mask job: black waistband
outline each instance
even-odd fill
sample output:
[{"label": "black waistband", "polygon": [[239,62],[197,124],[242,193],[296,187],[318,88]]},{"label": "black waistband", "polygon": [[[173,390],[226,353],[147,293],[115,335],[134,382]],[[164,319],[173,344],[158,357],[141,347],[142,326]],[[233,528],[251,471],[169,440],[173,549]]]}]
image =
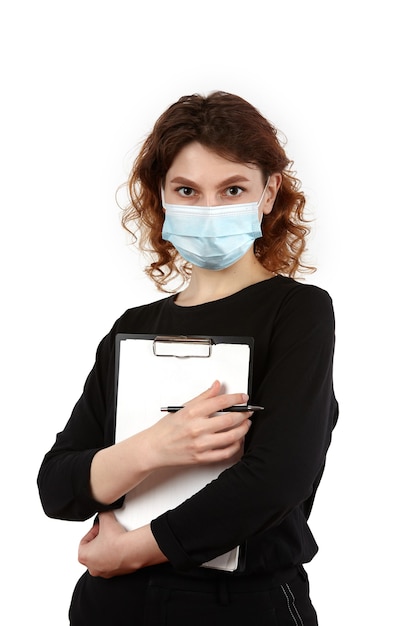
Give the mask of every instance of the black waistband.
[{"label": "black waistband", "polygon": [[148,585],[180,590],[208,592],[216,592],[219,586],[227,588],[230,593],[238,592],[258,591],[271,589],[284,583],[292,580],[302,568],[301,567],[293,567],[287,570],[269,574],[263,573],[258,573],[247,575],[222,572],[215,570],[199,570],[188,573],[181,573],[176,571],[171,568],[150,568]]}]

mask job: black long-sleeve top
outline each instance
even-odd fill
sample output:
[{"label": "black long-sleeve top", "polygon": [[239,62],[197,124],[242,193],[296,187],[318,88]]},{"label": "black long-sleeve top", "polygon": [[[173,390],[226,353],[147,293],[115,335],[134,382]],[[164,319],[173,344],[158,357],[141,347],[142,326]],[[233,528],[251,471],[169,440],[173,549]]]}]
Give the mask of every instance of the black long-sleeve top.
[{"label": "black long-sleeve top", "polygon": [[[114,443],[115,369],[115,333],[144,333],[148,334],[250,336],[254,338],[253,382],[251,402],[265,407],[264,411],[256,413],[245,443],[245,451],[240,461],[188,500],[152,521],[152,531],[161,549],[176,570],[189,570],[241,544],[246,546],[246,573],[283,571],[311,560],[318,548],[307,522],[324,467],[326,455],[338,414],[338,406],[333,392],[332,371],[334,344],[334,319],[331,299],[324,290],[279,275],[246,288],[228,297],[196,306],[184,307],[176,305],[174,296],[126,311],[99,345],[94,366],[86,381],[84,389],[67,424],[44,459],[39,472],[38,483],[42,504],[48,516],[70,520],[84,520],[101,511],[121,505],[120,500],[109,507],[94,501],[90,491],[90,467],[93,456],[99,450]],[[202,381],[203,390],[214,381]]]}]

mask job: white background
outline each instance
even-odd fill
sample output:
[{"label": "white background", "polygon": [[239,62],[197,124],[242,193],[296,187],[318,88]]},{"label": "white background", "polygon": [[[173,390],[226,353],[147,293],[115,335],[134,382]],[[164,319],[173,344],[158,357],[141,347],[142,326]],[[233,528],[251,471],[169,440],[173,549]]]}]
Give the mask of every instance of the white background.
[{"label": "white background", "polygon": [[77,542],[90,526],[47,519],[41,509],[35,484],[39,464],[68,418],[93,361],[96,345],[124,309],[161,297],[142,274],[140,256],[126,243],[114,195],[127,176],[134,152],[161,112],[181,95],[220,89],[239,94],[256,106],[288,136],[287,151],[304,186],[315,221],[309,257],[320,269],[308,279],[331,292],[337,316],[336,391],[342,411],[310,523],[321,549],[309,569],[312,596],[323,626],[415,623],[415,479],[413,422],[415,418],[415,269],[414,265],[416,112],[415,77],[416,44],[411,2],[323,1],[258,2],[177,0],[173,2],[18,0],[2,4],[0,20],[1,96],[1,215],[2,327],[1,358],[2,411],[1,480],[2,502],[2,624],[64,626],[72,588],[83,569],[77,562]]}]

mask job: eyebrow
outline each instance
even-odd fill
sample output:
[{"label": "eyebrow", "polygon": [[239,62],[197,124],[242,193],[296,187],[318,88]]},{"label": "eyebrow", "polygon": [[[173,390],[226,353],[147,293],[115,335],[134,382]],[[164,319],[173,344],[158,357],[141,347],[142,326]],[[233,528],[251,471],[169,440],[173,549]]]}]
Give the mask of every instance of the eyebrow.
[{"label": "eyebrow", "polygon": [[[219,183],[219,187],[227,186],[230,185],[235,184],[239,182],[250,182],[249,179],[242,175],[234,175]],[[197,186],[195,182],[182,176],[178,176],[168,181],[168,182],[173,183],[180,184],[191,187]]]}]

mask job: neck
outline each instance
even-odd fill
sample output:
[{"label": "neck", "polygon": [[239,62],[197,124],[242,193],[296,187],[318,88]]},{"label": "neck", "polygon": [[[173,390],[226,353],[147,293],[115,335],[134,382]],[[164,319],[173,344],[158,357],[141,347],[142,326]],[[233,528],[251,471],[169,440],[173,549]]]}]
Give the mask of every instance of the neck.
[{"label": "neck", "polygon": [[192,273],[189,284],[183,291],[179,293],[176,299],[176,303],[181,306],[193,306],[220,299],[236,293],[244,288],[261,281],[271,278],[274,274],[263,267],[256,258],[252,251],[251,251],[230,267],[219,271],[209,270],[193,266]]}]

